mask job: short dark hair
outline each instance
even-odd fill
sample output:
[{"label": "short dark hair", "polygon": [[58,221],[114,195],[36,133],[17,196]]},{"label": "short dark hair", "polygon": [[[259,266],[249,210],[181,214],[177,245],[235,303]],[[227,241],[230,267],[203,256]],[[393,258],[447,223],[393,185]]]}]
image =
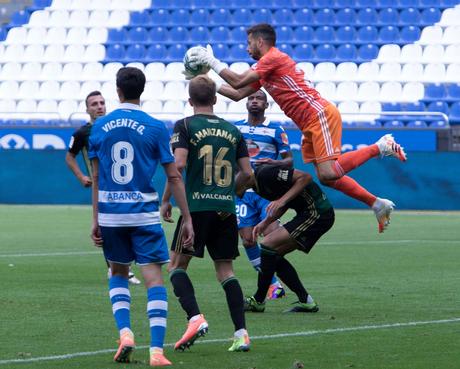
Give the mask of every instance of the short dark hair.
[{"label": "short dark hair", "polygon": [[85,100],[86,107],[88,107],[88,99],[93,96],[102,96],[102,93],[99,91],[95,90],[95,91],[90,92],[87,96]]},{"label": "short dark hair", "polygon": [[144,74],[140,69],[132,67],[124,67],[119,69],[116,76],[116,86],[122,91],[123,95],[126,100],[134,100],[139,99],[144,89],[146,81],[146,78]]},{"label": "short dark hair", "polygon": [[191,100],[194,105],[199,106],[210,106],[214,105],[215,101],[216,91],[216,85],[213,80],[208,77],[204,75],[199,75],[194,78],[190,81],[189,88],[189,95]]},{"label": "short dark hair", "polygon": [[262,23],[253,26],[247,29],[246,32],[248,36],[251,35],[256,38],[261,37],[261,38],[272,46],[276,45],[276,33],[274,28],[270,25],[266,23]]}]

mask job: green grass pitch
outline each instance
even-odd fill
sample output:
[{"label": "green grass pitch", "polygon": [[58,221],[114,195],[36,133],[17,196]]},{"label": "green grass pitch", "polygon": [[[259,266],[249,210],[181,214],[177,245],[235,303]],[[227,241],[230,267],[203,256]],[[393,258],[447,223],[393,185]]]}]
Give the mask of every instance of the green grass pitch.
[{"label": "green grass pitch", "polygon": [[[283,300],[268,302],[265,314],[246,314],[248,330],[252,339],[251,351],[247,353],[227,353],[233,331],[222,288],[217,283],[210,258],[192,261],[190,272],[197,294],[198,302],[210,325],[209,334],[187,352],[174,352],[171,346],[184,332],[186,321],[165,274],[169,297],[169,313],[165,352],[176,368],[193,369],[286,369],[302,367],[312,369],[460,369],[460,213],[435,213],[395,212],[389,230],[379,236],[373,214],[369,211],[338,211],[335,226],[314,248],[308,256],[297,251],[288,256],[320,308],[317,314],[286,314],[282,312],[296,299],[291,291]],[[0,303],[0,369],[74,369],[147,368],[147,348],[149,340],[145,290],[142,286],[131,287],[132,301],[132,323],[138,346],[135,355],[136,362],[128,365],[111,362],[117,337],[108,296],[106,269],[100,251],[92,246],[89,238],[91,211],[89,206],[0,206],[0,277],[2,288]],[[256,275],[243,253],[234,266],[246,295],[255,292]],[[169,242],[174,226],[165,225]]]}]

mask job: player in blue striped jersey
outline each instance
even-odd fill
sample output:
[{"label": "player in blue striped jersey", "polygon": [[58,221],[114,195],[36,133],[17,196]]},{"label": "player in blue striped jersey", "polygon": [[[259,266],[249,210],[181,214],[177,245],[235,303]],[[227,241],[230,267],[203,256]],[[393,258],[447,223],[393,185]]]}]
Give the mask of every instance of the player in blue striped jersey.
[{"label": "player in blue striped jersey", "polygon": [[[279,123],[269,121],[265,116],[265,111],[268,107],[267,96],[261,89],[248,96],[246,105],[248,112],[248,119],[234,123],[241,132],[247,144],[251,163],[254,169],[256,165],[264,163],[277,163],[292,166],[292,154],[290,151],[287,134]],[[257,194],[251,190],[247,190],[243,198],[236,197],[236,203],[239,233],[249,260],[256,270],[260,272],[260,248],[256,241],[253,240],[252,233],[253,228],[266,217],[266,208],[270,202]],[[283,297],[285,293],[284,289],[275,276],[268,291],[268,299],[274,299]],[[267,228],[266,233],[270,232],[279,226],[278,222],[274,222]],[[281,155],[281,160],[277,159]]]},{"label": "player in blue striped jersey", "polygon": [[140,97],[145,87],[145,75],[139,69],[128,67],[119,69],[116,78],[117,91],[121,104],[116,110],[104,117],[98,119],[93,126],[89,141],[90,148],[89,153],[93,168],[93,219],[92,238],[96,245],[102,246],[106,259],[111,263],[112,275],[109,281],[109,290],[113,314],[120,333],[120,344],[113,360],[120,362],[129,362],[135,346],[130,320],[130,295],[128,285],[128,274],[130,262],[134,261],[139,264],[147,290],[147,312],[150,324],[151,341],[150,346],[150,365],[155,366],[172,365],[163,355],[163,347],[166,328],[167,306],[167,295],[162,276],[161,266],[169,261],[167,244],[159,216],[159,196],[152,184],[152,178],[159,163],[163,166],[171,189],[185,221],[182,240],[184,247],[193,247],[193,228],[185,196],[183,181],[176,167],[169,145],[169,134],[163,122],[156,120],[140,110]]}]

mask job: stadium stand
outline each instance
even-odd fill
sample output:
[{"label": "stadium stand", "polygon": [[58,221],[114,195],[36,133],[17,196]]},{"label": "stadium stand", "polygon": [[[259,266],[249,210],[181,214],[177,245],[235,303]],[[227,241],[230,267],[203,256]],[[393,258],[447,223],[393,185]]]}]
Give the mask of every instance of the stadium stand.
[{"label": "stadium stand", "polygon": [[[386,126],[411,128],[446,127],[442,115],[411,116],[411,111],[420,114],[431,110],[448,115],[451,124],[459,124],[460,76],[460,5],[454,0],[276,0],[195,0],[191,1],[175,0],[31,0],[27,1],[4,1],[0,4],[1,36],[0,51],[0,117],[3,124],[28,124],[26,117],[34,116],[34,125],[45,122],[40,119],[70,119],[76,110],[83,114],[85,94],[93,89],[102,89],[111,107],[116,105],[113,84],[114,73],[122,65],[132,63],[145,69],[149,83],[144,106],[153,112],[177,117],[184,113],[186,98],[181,59],[189,46],[211,42],[217,56],[229,64],[246,67],[253,62],[246,53],[246,26],[266,21],[276,27],[280,49],[292,55],[321,93],[339,105],[349,126],[373,127]],[[221,114],[241,114],[238,106],[221,97],[217,107]],[[285,120],[279,109],[271,100],[271,111],[277,119]],[[410,111],[406,114],[385,116],[386,112]]]}]

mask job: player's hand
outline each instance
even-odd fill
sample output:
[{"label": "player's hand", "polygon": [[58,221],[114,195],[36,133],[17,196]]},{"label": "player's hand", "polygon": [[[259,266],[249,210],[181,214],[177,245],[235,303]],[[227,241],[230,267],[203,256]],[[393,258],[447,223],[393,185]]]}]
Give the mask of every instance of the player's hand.
[{"label": "player's hand", "polygon": [[188,220],[183,220],[182,227],[182,238],[181,242],[183,247],[189,251],[193,252],[194,250],[193,246],[194,242],[194,231],[192,222],[191,218]]},{"label": "player's hand", "polygon": [[212,47],[208,43],[206,49],[202,48],[197,49],[195,53],[189,56],[189,62],[191,63],[195,62],[197,64],[207,65],[211,68],[218,74],[224,69],[226,68],[226,64],[221,62],[219,59],[215,58]]},{"label": "player's hand", "polygon": [[255,162],[256,165],[269,164],[274,164],[278,163],[278,160],[276,160],[269,158],[260,158],[262,159],[257,159]]},{"label": "player's hand", "polygon": [[95,222],[94,221],[92,226],[91,233],[91,238],[93,241],[95,246],[98,247],[102,247],[103,243],[103,242],[99,225]]},{"label": "player's hand", "polygon": [[90,177],[86,176],[82,176],[80,179],[81,184],[85,187],[91,187],[92,185],[92,181]]},{"label": "player's hand", "polygon": [[164,221],[168,222],[169,223],[174,223],[174,221],[172,218],[172,206],[170,202],[168,201],[164,201],[161,206],[160,209],[160,213]]},{"label": "player's hand", "polygon": [[280,217],[285,213],[286,209],[286,204],[281,200],[279,199],[274,201],[270,202],[266,209],[266,212],[268,216],[275,219]]},{"label": "player's hand", "polygon": [[252,235],[252,240],[253,242],[257,242],[258,237],[263,234],[268,225],[267,222],[266,223],[264,219],[263,221],[259,223],[253,228]]}]

